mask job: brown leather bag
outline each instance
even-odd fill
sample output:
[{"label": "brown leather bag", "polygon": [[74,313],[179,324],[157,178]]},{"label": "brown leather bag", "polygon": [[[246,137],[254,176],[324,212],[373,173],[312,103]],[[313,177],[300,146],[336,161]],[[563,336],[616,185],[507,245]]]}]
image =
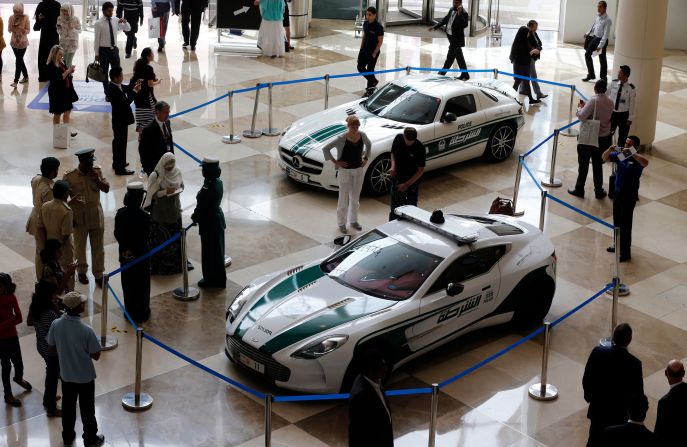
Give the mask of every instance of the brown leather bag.
[{"label": "brown leather bag", "polygon": [[497,197],[492,203],[488,214],[500,214],[504,215],[513,216],[514,212],[513,204],[512,200],[505,198]]}]

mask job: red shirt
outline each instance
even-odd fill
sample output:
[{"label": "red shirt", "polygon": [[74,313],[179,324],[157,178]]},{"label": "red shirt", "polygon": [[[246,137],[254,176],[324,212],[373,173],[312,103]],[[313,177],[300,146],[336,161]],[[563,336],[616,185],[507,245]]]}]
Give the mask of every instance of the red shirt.
[{"label": "red shirt", "polygon": [[17,335],[16,325],[20,324],[23,320],[21,312],[15,294],[5,295],[0,296],[0,339],[8,339],[19,336]]}]

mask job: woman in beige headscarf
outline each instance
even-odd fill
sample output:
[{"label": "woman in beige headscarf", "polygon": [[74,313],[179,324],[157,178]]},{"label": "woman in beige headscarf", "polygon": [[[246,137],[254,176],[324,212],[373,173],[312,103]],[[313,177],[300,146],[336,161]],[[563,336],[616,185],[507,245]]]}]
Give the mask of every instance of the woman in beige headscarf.
[{"label": "woman in beige headscarf", "polygon": [[[11,35],[10,41],[10,45],[15,56],[16,66],[14,80],[10,87],[16,88],[19,83],[24,84],[28,82],[28,72],[24,60],[24,56],[29,43],[27,35],[30,31],[30,23],[28,15],[24,14],[24,7],[22,3],[15,3],[13,7],[14,14],[9,18],[9,24],[8,29]],[[19,78],[20,74],[24,76],[20,82]]]},{"label": "woman in beige headscarf", "polygon": [[57,19],[57,23],[56,24],[59,36],[59,45],[63,48],[64,54],[64,61],[66,66],[71,66],[74,55],[78,48],[79,40],[79,34],[81,30],[81,25],[79,19],[74,14],[73,6],[68,3],[61,4],[60,15]]}]

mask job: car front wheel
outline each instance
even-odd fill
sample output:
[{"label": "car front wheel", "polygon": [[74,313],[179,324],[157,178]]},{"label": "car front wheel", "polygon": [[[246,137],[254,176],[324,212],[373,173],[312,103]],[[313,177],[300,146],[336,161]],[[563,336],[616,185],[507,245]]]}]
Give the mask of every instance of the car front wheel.
[{"label": "car front wheel", "polygon": [[517,302],[512,322],[517,329],[529,329],[541,324],[548,313],[550,309],[555,291],[555,285],[551,278],[544,276],[540,276],[524,280],[517,287],[516,296]]},{"label": "car front wheel", "polygon": [[515,145],[516,135],[516,130],[511,125],[503,124],[494,130],[489,139],[484,155],[489,161],[502,161],[508,158],[513,151]]},{"label": "car front wheel", "polygon": [[391,190],[392,180],[390,173],[391,165],[390,153],[386,153],[381,155],[371,162],[366,172],[364,182],[364,190],[369,195],[378,196],[386,194]]}]

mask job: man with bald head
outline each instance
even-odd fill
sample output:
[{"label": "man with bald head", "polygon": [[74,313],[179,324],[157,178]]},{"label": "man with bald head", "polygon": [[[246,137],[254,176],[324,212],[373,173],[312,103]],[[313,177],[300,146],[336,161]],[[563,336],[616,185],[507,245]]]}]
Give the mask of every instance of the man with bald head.
[{"label": "man with bald head", "polygon": [[686,435],[684,426],[687,421],[687,384],[683,381],[685,374],[684,364],[678,360],[671,360],[664,371],[670,387],[669,392],[660,399],[658,403],[657,418],[654,432],[660,442],[660,445],[669,445],[669,443],[676,445],[680,445],[684,440]]}]

